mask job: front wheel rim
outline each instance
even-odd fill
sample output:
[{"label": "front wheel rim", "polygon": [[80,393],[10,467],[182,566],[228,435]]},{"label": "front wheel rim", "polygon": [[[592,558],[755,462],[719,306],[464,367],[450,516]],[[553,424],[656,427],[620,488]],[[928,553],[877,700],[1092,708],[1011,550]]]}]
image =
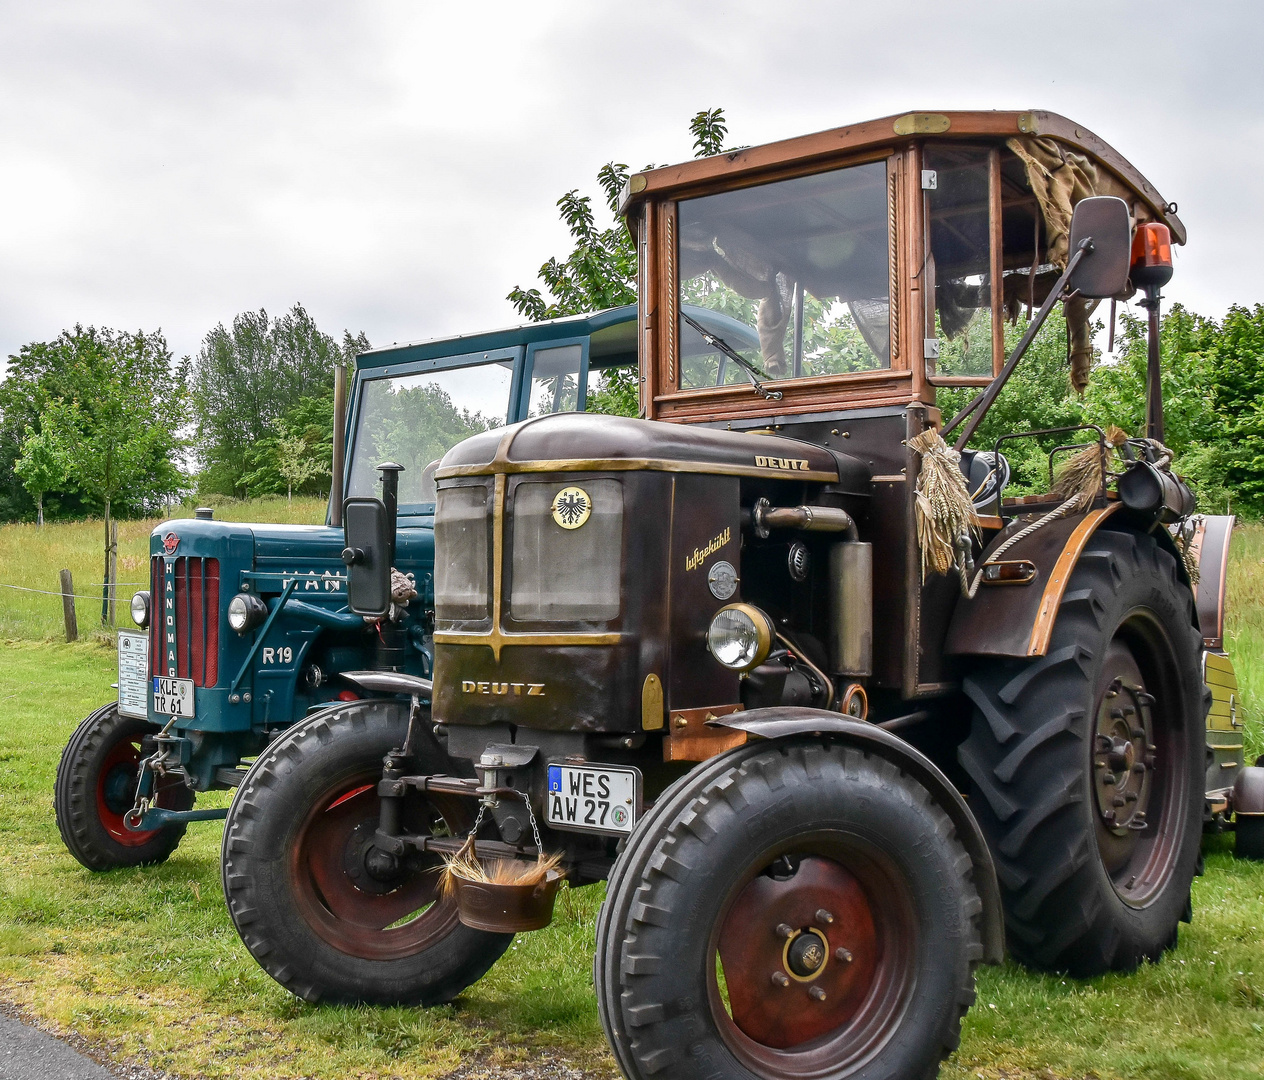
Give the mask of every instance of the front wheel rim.
[{"label": "front wheel rim", "polygon": [[[454,898],[439,894],[441,860],[434,856],[404,856],[395,872],[382,873],[382,853],[371,844],[381,811],[375,783],[381,774],[360,776],[335,784],[314,802],[292,845],[288,868],[293,894],[303,919],[326,944],[347,955],[370,960],[393,960],[419,954],[451,933],[459,924]],[[445,817],[427,802],[420,811],[431,829],[441,828]]]},{"label": "front wheel rim", "polygon": [[900,1025],[912,989],[918,933],[913,896],[889,855],[853,838],[833,838],[778,852],[732,891],[714,935],[709,995],[712,1013],[723,1040],[739,1060],[755,1074],[770,1078],[836,1075],[875,1056]]}]

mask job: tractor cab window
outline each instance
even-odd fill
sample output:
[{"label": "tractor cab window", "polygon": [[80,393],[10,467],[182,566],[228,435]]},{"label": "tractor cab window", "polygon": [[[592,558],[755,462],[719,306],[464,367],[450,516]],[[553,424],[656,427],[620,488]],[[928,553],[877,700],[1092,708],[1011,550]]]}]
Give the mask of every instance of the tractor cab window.
[{"label": "tractor cab window", "polygon": [[577,410],[583,355],[582,345],[576,343],[536,350],[532,358],[526,417],[532,418],[554,413]]},{"label": "tractor cab window", "polygon": [[934,145],[926,147],[923,158],[923,190],[926,206],[925,218],[929,234],[923,276],[928,303],[927,326],[934,329],[927,336],[926,360],[928,374],[952,376],[991,376],[993,372],[993,295],[992,230],[990,226],[990,157],[988,149]]},{"label": "tractor cab window", "polygon": [[509,416],[514,360],[507,360],[387,378],[366,379],[362,388],[347,488],[347,496],[376,496],[379,490],[377,464],[393,459],[406,467],[400,476],[398,497],[401,511],[418,504],[435,502],[434,467],[448,450],[470,436],[506,425]]},{"label": "tractor cab window", "polygon": [[[889,368],[891,355],[888,172],[883,161],[681,201],[678,206],[679,237],[680,389],[745,383],[752,373],[761,380],[779,380]],[[696,323],[742,358],[743,364],[705,339]]]}]

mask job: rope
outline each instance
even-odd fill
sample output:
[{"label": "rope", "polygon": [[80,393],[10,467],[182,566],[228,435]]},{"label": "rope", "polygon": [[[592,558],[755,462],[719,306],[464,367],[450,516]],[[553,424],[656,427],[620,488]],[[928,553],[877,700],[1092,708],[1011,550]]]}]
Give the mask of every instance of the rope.
[{"label": "rope", "polygon": [[958,567],[963,595],[968,599],[974,599],[981,584],[986,567],[997,562],[1002,555],[1013,546],[1053,521],[1058,519],[1075,510],[1083,499],[1083,494],[1077,493],[1054,509],[1020,530],[1001,544],[976,571],[973,580],[968,580],[968,572],[964,561],[958,561]]}]

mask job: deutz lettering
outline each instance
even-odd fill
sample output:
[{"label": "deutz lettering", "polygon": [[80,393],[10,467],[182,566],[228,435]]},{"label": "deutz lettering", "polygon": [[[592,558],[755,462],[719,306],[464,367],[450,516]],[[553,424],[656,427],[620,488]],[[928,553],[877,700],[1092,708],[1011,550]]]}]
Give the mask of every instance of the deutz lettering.
[{"label": "deutz lettering", "polygon": [[510,682],[495,682],[463,680],[461,686],[463,693],[473,694],[473,693],[505,696],[509,695],[522,696],[525,690],[526,696],[545,696],[545,684],[541,684]]},{"label": "deutz lettering", "polygon": [[793,471],[810,471],[809,461],[801,459],[793,459],[777,457],[757,456],[754,459],[756,466],[773,469]]}]

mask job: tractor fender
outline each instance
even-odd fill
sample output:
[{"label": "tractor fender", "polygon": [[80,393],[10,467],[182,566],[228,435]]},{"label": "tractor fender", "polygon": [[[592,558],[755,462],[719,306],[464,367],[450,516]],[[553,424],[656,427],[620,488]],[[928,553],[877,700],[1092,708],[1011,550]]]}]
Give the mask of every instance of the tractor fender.
[{"label": "tractor fender", "polygon": [[401,672],[389,671],[351,671],[339,673],[342,678],[361,688],[373,693],[394,694],[403,694],[429,700],[433,692],[433,684],[431,680]]},{"label": "tractor fender", "polygon": [[1199,580],[1195,590],[1196,604],[1200,631],[1207,649],[1224,649],[1225,596],[1229,548],[1235,519],[1233,515],[1200,515],[1195,520],[1194,534],[1189,546],[1199,568]]},{"label": "tractor fender", "polygon": [[974,878],[982,903],[984,962],[998,964],[1004,959],[1004,921],[994,864],[984,836],[962,796],[931,760],[901,738],[868,722],[853,719],[834,712],[803,707],[773,707],[729,714],[707,721],[709,725],[730,728],[764,739],[775,740],[804,735],[816,735],[857,746],[883,757],[913,777],[925,787],[937,804],[949,817],[973,864]]},{"label": "tractor fender", "polygon": [[[1043,656],[1047,651],[1053,625],[1073,569],[1097,529],[1121,507],[1115,501],[1099,509],[1054,520],[1005,551],[1004,561],[1025,561],[1035,566],[1035,577],[1024,583],[981,584],[973,600],[961,596],[950,620],[944,647],[946,654],[1024,657]],[[980,564],[1006,539],[1031,522],[1017,519],[993,539],[981,557]]]},{"label": "tractor fender", "polygon": [[[1057,614],[1076,564],[1099,528],[1130,529],[1126,512],[1110,520],[1123,506],[1117,501],[1103,507],[1052,521],[1005,552],[1004,561],[1023,560],[1035,565],[1035,577],[1025,583],[982,584],[973,599],[962,597],[954,608],[943,650],[950,655],[986,655],[1031,658],[1046,655]],[[1200,626],[1207,648],[1223,648],[1224,582],[1233,517],[1202,517],[1197,520],[1191,549],[1200,568],[1200,583],[1195,589],[1190,580],[1183,555],[1170,531],[1159,526],[1148,530],[1159,545],[1176,559],[1179,579],[1194,590]],[[1017,519],[993,539],[982,555],[980,563],[1001,543],[1030,522]]]}]

